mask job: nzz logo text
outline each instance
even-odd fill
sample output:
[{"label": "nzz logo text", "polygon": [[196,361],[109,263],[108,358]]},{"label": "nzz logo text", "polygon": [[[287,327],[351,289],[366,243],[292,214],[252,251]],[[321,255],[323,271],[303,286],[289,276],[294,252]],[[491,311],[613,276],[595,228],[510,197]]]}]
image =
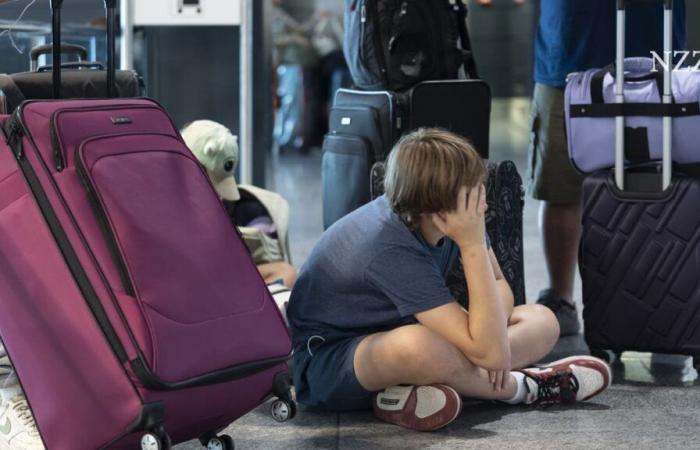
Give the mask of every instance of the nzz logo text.
[{"label": "nzz logo text", "polygon": [[[664,57],[661,57],[657,52],[653,51],[651,53],[653,61],[653,67],[652,72],[658,72],[659,70],[658,66],[661,66],[662,70],[669,71],[672,65],[672,59],[678,58],[678,62],[674,65],[672,70],[677,71],[683,69],[686,65],[695,64],[689,68],[690,70],[696,72],[700,72],[700,50],[695,51],[679,51],[669,52],[671,51],[664,52]],[[673,54],[673,58],[671,58],[671,54]]]}]

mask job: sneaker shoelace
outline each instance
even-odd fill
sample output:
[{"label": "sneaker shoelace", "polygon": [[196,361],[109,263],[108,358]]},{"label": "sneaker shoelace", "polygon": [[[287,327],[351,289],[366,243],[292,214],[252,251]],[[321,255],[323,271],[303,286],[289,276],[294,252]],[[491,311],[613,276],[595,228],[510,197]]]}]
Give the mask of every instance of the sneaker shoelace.
[{"label": "sneaker shoelace", "polygon": [[553,375],[539,378],[530,376],[536,383],[538,388],[536,404],[543,405],[549,405],[559,403],[569,403],[574,402],[579,388],[577,379],[571,372],[562,370]]},{"label": "sneaker shoelace", "polygon": [[14,404],[13,407],[19,419],[20,419],[30,435],[34,436],[38,436],[38,430],[32,413],[26,400]]}]

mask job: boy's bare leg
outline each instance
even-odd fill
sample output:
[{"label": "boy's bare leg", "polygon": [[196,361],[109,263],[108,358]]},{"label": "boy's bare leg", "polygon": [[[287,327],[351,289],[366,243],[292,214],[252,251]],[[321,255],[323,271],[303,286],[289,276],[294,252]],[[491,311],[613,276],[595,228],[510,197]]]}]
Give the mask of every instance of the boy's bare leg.
[{"label": "boy's bare leg", "polygon": [[[495,392],[487,371],[474,365],[452,344],[422,325],[408,325],[391,331],[368,336],[359,344],[354,357],[355,372],[361,385],[370,391],[379,391],[398,384],[427,385],[439,383],[449,385],[464,397],[494,400],[506,400],[515,396],[517,388],[515,380],[511,375],[507,380],[505,389]],[[550,310],[539,305],[526,305],[514,308],[508,332],[511,346],[512,368],[517,369],[536,362],[551,351],[559,335],[558,323]]]}]

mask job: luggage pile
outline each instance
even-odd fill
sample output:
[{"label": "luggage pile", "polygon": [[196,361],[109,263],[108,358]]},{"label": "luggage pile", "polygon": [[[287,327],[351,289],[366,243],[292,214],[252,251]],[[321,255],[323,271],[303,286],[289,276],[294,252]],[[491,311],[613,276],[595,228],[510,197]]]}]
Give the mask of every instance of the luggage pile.
[{"label": "luggage pile", "polygon": [[[336,94],[329,120],[329,131],[323,142],[322,180],[324,228],[328,228],[336,221],[369,201],[382,190],[383,176],[372,176],[373,172],[379,174],[383,163],[394,145],[402,135],[422,127],[440,127],[467,137],[483,158],[488,158],[491,104],[491,92],[488,84],[478,77],[467,26],[468,10],[463,0],[345,0],[345,54],[356,89],[340,89]],[[506,162],[503,168],[494,167],[490,176],[491,191],[506,189],[512,196],[491,197],[492,230],[501,230],[498,236],[489,233],[496,253],[515,294],[516,304],[525,304],[522,233],[522,208],[524,197],[521,179],[512,163]],[[496,176],[502,172],[509,176]]]},{"label": "luggage pile", "polygon": [[[603,355],[609,350],[620,352],[627,350],[691,355],[700,357],[700,292],[698,288],[700,268],[700,180],[695,169],[700,159],[697,149],[700,126],[700,74],[689,69],[669,70],[655,70],[653,60],[642,58],[625,59],[625,0],[618,3],[618,30],[617,61],[613,66],[573,74],[568,81],[566,92],[566,116],[570,159],[585,176],[583,198],[583,233],[579,255],[583,289],[585,338],[593,353]],[[672,55],[672,1],[665,0],[665,55]]]},{"label": "luggage pile", "polygon": [[[107,0],[109,58],[106,71],[98,67],[75,69],[61,66],[60,1],[51,1],[54,18],[51,77],[42,72],[9,78],[37,80],[33,89],[20,89],[26,99],[0,120],[0,273],[0,334],[19,378],[46,447],[55,450],[118,448],[168,449],[173,444],[196,438],[207,448],[234,449],[231,437],[217,434],[235,420],[265,401],[271,394],[279,397],[272,406],[273,417],[284,421],[295,414],[287,371],[291,345],[286,325],[242,241],[229,220],[207,176],[182,139],[166,111],[154,101],[143,98],[114,98],[134,95],[134,74],[115,72],[116,0]],[[67,96],[103,98],[71,100]],[[87,85],[99,91],[82,91]]]}]

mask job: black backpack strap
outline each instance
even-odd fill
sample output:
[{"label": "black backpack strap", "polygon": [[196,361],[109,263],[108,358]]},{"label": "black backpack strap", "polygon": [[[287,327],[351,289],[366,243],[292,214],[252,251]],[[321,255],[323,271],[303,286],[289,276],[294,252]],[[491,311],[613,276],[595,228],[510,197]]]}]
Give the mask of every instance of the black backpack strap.
[{"label": "black backpack strap", "polygon": [[10,75],[4,74],[0,74],[0,89],[5,97],[5,103],[8,107],[7,108],[6,114],[11,114],[15,108],[21,104],[26,99],[25,97]]},{"label": "black backpack strap", "polygon": [[457,17],[457,26],[460,37],[462,49],[464,53],[464,68],[466,73],[470,79],[478,79],[478,73],[473,53],[469,32],[467,27],[468,9],[463,0],[455,0],[455,9]]}]

